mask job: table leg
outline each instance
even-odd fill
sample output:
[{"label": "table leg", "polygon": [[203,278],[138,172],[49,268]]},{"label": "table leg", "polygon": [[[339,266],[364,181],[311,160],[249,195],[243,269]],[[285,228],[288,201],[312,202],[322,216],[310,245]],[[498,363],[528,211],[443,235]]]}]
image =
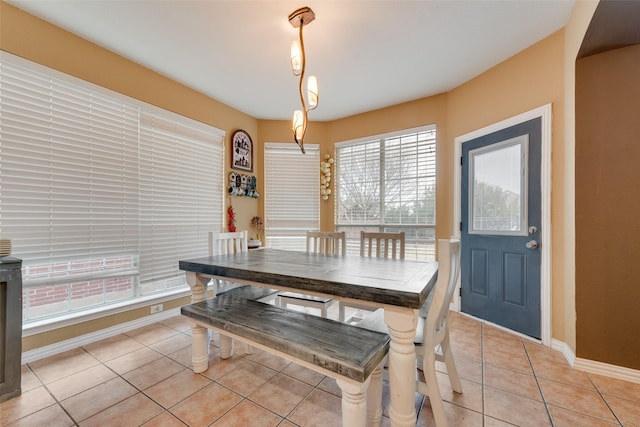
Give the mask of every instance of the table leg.
[{"label": "table leg", "polygon": [[415,407],[416,356],[414,343],[415,331],[417,324],[418,314],[416,310],[395,310],[389,307],[385,307],[384,314],[384,320],[388,327],[391,339],[388,364],[389,368],[390,405],[389,413],[392,427],[402,427],[415,426],[417,418]]},{"label": "table leg", "polygon": [[[194,323],[192,327],[192,363],[194,373],[204,372],[208,369],[209,349],[209,338],[207,329]],[[195,303],[204,300],[210,278],[201,276],[193,272],[186,272],[186,280],[190,287],[192,295],[191,299],[191,303]]]}]

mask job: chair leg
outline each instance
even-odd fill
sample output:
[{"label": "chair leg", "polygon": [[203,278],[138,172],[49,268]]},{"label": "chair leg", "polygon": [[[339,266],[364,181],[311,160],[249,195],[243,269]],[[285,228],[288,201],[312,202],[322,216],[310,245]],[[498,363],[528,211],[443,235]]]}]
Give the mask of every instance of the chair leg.
[{"label": "chair leg", "polygon": [[454,359],[450,343],[449,336],[448,327],[443,338],[441,344],[442,351],[447,369],[447,371],[452,390],[458,393],[462,393],[462,389]]},{"label": "chair leg", "polygon": [[345,307],[343,304],[339,302],[339,320],[340,322],[344,322],[345,320]]},{"label": "chair leg", "polygon": [[435,368],[435,351],[431,351],[424,355],[424,361],[423,370],[425,377],[426,385],[422,383],[418,383],[418,391],[428,396],[431,406],[435,421],[436,427],[447,427],[448,425],[447,419],[444,410],[442,399],[437,380]]}]

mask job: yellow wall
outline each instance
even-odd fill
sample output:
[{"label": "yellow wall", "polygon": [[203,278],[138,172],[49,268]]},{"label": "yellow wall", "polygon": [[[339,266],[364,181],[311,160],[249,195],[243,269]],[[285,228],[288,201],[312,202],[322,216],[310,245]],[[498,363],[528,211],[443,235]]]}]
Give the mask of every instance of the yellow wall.
[{"label": "yellow wall", "polygon": [[[321,144],[321,154],[332,153],[336,142],[429,124],[437,125],[437,237],[448,237],[453,231],[453,143],[455,137],[549,103],[553,103],[552,235],[553,243],[552,289],[553,337],[568,344],[575,352],[575,304],[574,169],[573,70],[576,54],[598,1],[578,1],[567,28],[552,35],[450,92],[330,122],[310,122],[305,142]],[[254,172],[258,179],[258,191],[264,195],[263,175],[263,142],[291,142],[289,122],[257,120],[27,14],[0,1],[0,49],[10,52],[61,71],[225,130],[230,134],[238,127],[247,130],[254,140]],[[239,228],[248,228],[250,218],[255,214],[263,214],[262,200],[234,198]],[[125,315],[93,322],[85,333],[145,315],[139,309]],[[333,229],[333,196],[329,203],[321,202],[321,230]],[[46,338],[26,343],[25,350],[56,341],[56,334],[48,334]],[[81,330],[75,327],[68,334]]]}]

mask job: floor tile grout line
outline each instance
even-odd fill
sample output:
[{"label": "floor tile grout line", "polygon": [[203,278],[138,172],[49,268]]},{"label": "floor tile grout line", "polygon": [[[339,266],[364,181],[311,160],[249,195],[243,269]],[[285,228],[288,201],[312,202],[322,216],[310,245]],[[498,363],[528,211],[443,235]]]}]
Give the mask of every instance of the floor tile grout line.
[{"label": "floor tile grout line", "polygon": [[12,422],[16,422],[19,420],[27,417],[37,413],[43,410],[51,407],[55,405],[59,406],[62,410],[69,418],[74,424],[74,426],[79,426],[78,422],[74,418],[50,390],[47,386],[39,377],[31,367],[28,363],[27,366],[31,372],[38,380],[42,385],[44,389],[51,397],[55,403],[51,405],[29,414]]},{"label": "floor tile grout line", "polygon": [[552,427],[554,427],[555,423],[551,415],[550,411],[549,406],[544,395],[537,375],[530,355],[524,341],[521,341],[523,347],[528,361],[530,366],[540,394],[546,411]]},{"label": "floor tile grout line", "polygon": [[615,412],[597,386],[593,381],[591,377],[587,374],[587,377],[589,381],[605,404],[621,427],[623,424],[621,420],[620,420]]}]

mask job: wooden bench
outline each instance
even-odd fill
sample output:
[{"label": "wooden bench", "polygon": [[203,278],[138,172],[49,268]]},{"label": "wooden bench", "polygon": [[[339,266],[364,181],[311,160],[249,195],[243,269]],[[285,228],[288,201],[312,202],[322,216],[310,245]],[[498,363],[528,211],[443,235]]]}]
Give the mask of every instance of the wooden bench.
[{"label": "wooden bench", "polygon": [[181,313],[201,326],[213,329],[234,339],[277,355],[335,379],[342,391],[342,412],[343,426],[352,427],[370,425],[379,425],[381,419],[382,363],[388,351],[390,339],[387,334],[363,329],[328,319],[282,308],[245,298],[238,294],[230,293],[182,307]]}]

